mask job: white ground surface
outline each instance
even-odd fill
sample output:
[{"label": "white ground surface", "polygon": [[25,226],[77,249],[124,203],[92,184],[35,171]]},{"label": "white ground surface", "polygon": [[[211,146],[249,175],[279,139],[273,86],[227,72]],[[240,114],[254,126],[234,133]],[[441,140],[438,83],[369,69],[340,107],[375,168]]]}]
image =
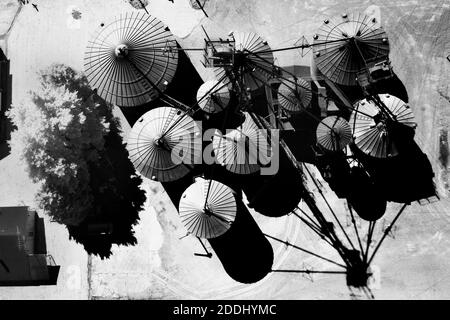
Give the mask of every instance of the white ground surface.
[{"label": "white ground surface", "polygon": [[[237,299],[260,298],[288,299],[351,298],[342,275],[315,276],[313,282],[296,274],[272,274],[254,285],[239,284],[230,279],[217,259],[195,258],[192,252],[201,252],[200,244],[189,236],[180,240],[185,234],[174,207],[160,185],[146,180],[143,186],[149,198],[146,208],[141,214],[141,222],[136,228],[138,246],[114,248],[114,255],[107,262],[96,258],[88,259],[81,246],[69,241],[65,227],[46,221],[48,248],[62,268],[57,286],[32,288],[0,288],[0,299],[84,299],[89,298],[144,299],[191,298],[202,299],[225,298]],[[203,45],[202,23],[212,36],[225,37],[230,30],[254,31],[266,38],[273,48],[289,46],[304,34],[309,40],[325,16],[338,14],[350,8],[380,16],[391,38],[393,63],[396,71],[407,87],[413,107],[419,121],[418,139],[432,159],[436,172],[443,169],[437,163],[437,129],[443,127],[448,129],[448,115],[443,112],[448,105],[437,96],[437,88],[450,74],[442,52],[449,52],[448,47],[438,46],[448,34],[448,22],[431,30],[432,21],[437,21],[450,6],[448,1],[368,1],[323,1],[211,0],[206,7],[211,19],[205,18],[201,12],[190,8],[187,0],[175,0],[175,5],[166,0],[152,0],[149,11],[168,25],[184,47],[198,47]],[[23,8],[9,36],[8,49],[14,81],[13,103],[36,85],[34,72],[55,62],[62,62],[82,71],[84,48],[94,29],[107,18],[131,8],[122,0],[36,0],[40,13],[29,6]],[[380,271],[381,286],[372,290],[377,298],[450,298],[449,246],[450,238],[448,199],[425,207],[414,205],[400,220],[399,227],[394,233],[395,239],[389,238],[375,261]],[[33,194],[36,188],[29,180],[15,154],[0,161],[0,205],[33,204]],[[255,218],[262,230],[327,255],[334,254],[319,242],[291,216],[277,219],[265,218],[255,214]],[[335,269],[305,255],[274,243],[276,265],[273,269],[297,269],[310,266],[319,269]],[[302,59],[294,52],[276,53],[279,65],[309,64],[309,56]],[[191,52],[192,61],[205,81],[211,74],[199,63],[201,57]],[[73,21],[70,13],[74,7],[82,13],[81,21]],[[346,216],[341,204],[336,198],[332,203],[340,209],[340,217]],[[398,205],[394,205],[387,215],[388,222]]]}]

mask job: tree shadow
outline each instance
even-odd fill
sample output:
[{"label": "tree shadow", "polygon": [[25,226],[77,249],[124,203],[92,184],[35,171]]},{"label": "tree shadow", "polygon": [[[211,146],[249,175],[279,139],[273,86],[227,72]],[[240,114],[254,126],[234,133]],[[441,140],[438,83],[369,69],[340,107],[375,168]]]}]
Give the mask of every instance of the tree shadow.
[{"label": "tree shadow", "polygon": [[52,78],[48,80],[59,86],[66,86],[71,92],[77,92],[78,97],[84,101],[92,98],[99,112],[99,116],[104,118],[109,125],[109,132],[104,138],[104,149],[100,151],[100,159],[96,162],[89,162],[89,168],[90,180],[89,184],[93,194],[94,202],[91,210],[81,224],[77,226],[67,226],[70,238],[83,245],[87,253],[97,255],[102,258],[108,258],[111,254],[111,248],[113,244],[120,245],[135,245],[137,241],[134,235],[133,226],[139,222],[139,213],[142,209],[146,199],[145,191],[139,188],[143,180],[137,174],[133,165],[129,158],[128,152],[122,140],[120,124],[119,120],[113,115],[111,106],[104,100],[96,94],[95,90],[90,89],[87,78],[68,67],[62,67],[58,72],[41,76]]},{"label": "tree shadow", "polygon": [[146,199],[145,192],[139,188],[142,182],[141,176],[136,175],[134,167],[128,157],[128,153],[118,132],[111,131],[105,138],[105,152],[98,163],[91,164],[90,169],[91,179],[90,186],[93,192],[95,210],[89,213],[86,219],[78,226],[68,226],[70,237],[76,241],[84,245],[86,251],[90,254],[95,254],[103,258],[110,257],[112,244],[123,245],[135,245],[137,241],[134,235],[133,226],[139,222],[139,214]]}]

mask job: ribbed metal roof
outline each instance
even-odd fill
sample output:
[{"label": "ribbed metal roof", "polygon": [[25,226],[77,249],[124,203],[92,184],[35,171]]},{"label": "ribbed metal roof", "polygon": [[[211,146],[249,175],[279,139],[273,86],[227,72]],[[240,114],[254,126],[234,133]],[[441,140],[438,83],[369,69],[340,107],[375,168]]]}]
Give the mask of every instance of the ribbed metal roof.
[{"label": "ribbed metal roof", "polygon": [[208,113],[217,113],[222,111],[228,106],[230,99],[230,92],[227,85],[223,83],[216,80],[211,80],[202,84],[198,90],[197,95],[197,99],[199,107],[204,111]]},{"label": "ribbed metal roof", "polygon": [[[374,119],[380,114],[380,109],[374,102],[364,99],[357,102],[354,106],[355,110],[352,114],[349,122],[351,127],[355,144],[360,150],[369,155],[378,158],[385,158],[390,156],[394,156],[398,154],[397,148],[391,138],[391,134],[385,121],[381,120],[377,121]],[[402,100],[394,96],[386,94],[380,94],[379,97],[383,104],[386,106],[390,113],[395,116],[395,120],[410,127],[415,128],[414,115],[410,107]]]},{"label": "ribbed metal roof", "polygon": [[136,169],[144,176],[151,179],[163,182],[173,181],[182,177],[188,173],[201,155],[201,139],[199,143],[193,143],[196,139],[201,138],[201,133],[199,128],[193,119],[179,110],[171,107],[161,107],[149,111],[142,116],[134,125],[130,132],[127,144],[127,148],[130,157]]},{"label": "ribbed metal roof", "polygon": [[202,178],[197,178],[195,182],[186,189],[181,198],[179,206],[179,212],[182,222],[190,233],[198,237],[208,239],[217,237],[223,234],[228,230],[235,219],[237,208],[233,190],[227,186],[215,180],[206,180]]},{"label": "ribbed metal roof", "polygon": [[110,103],[124,107],[138,106],[151,101],[158,97],[159,93],[165,90],[167,85],[172,79],[176,71],[178,55],[176,40],[161,21],[143,12],[127,12],[116,17],[99,28],[86,47],[84,67],[87,77],[92,88],[96,88],[100,96]]},{"label": "ribbed metal roof", "polygon": [[291,112],[295,112],[300,111],[304,108],[308,107],[311,103],[312,95],[311,86],[309,82],[303,79],[299,78],[295,81],[292,77],[286,80],[283,80],[278,90],[278,100],[281,106],[286,110]]},{"label": "ribbed metal roof", "polygon": [[[272,77],[274,58],[271,49],[265,40],[255,33],[234,32],[233,34],[235,47],[235,61],[240,67],[241,72],[244,85],[252,91],[264,86],[267,81]],[[225,70],[222,68],[216,68],[215,72],[217,79],[221,79],[225,74]]]},{"label": "ribbed metal roof", "polygon": [[249,174],[259,171],[261,162],[266,165],[270,160],[267,155],[271,148],[268,138],[265,132],[258,127],[249,113],[244,112],[245,120],[238,128],[226,132],[222,135],[218,134],[213,137],[213,148],[218,162],[224,166],[227,170],[237,174]]},{"label": "ribbed metal roof", "polygon": [[314,36],[314,44],[313,48],[314,58],[317,67],[325,77],[336,83],[343,85],[356,85],[357,72],[364,68],[367,62],[374,61],[379,61],[388,57],[389,51],[389,44],[387,35],[383,29],[377,26],[377,22],[365,15],[360,13],[353,14],[345,14],[340,17],[325,20],[318,32]]},{"label": "ribbed metal roof", "polygon": [[352,132],[349,123],[344,119],[340,117],[334,116],[330,116],[323,119],[319,124],[316,130],[317,143],[321,146],[327,150],[332,151],[338,151],[344,149],[350,142],[352,138]]}]

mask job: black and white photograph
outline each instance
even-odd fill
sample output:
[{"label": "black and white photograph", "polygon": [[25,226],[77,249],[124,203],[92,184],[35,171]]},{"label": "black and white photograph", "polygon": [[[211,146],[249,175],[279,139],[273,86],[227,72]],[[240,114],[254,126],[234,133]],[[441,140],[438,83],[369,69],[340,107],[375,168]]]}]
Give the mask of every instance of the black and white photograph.
[{"label": "black and white photograph", "polygon": [[157,319],[266,319],[280,314],[282,300],[450,300],[450,0],[0,0],[0,300],[120,300],[173,301]]}]

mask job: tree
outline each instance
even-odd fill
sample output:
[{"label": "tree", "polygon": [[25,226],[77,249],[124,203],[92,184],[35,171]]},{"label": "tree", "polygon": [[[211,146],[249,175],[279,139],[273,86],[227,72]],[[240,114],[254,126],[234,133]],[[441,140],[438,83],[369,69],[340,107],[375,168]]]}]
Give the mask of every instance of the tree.
[{"label": "tree", "polygon": [[[103,257],[109,256],[112,243],[123,244],[135,244],[132,227],[139,219],[138,214],[145,200],[145,194],[139,187],[142,180],[136,173],[120,136],[119,122],[112,114],[111,107],[93,91],[89,87],[87,80],[83,75],[64,65],[53,65],[40,73],[41,86],[38,90],[31,92],[25,100],[12,107],[9,116],[18,129],[11,134],[11,148],[20,153],[27,164],[30,177],[36,182],[41,183],[37,197],[40,207],[56,221],[67,225],[71,237],[83,244],[88,252],[98,254]],[[112,224],[112,233],[107,235],[88,232],[89,226],[95,223]],[[92,241],[101,236],[102,240]]]}]

